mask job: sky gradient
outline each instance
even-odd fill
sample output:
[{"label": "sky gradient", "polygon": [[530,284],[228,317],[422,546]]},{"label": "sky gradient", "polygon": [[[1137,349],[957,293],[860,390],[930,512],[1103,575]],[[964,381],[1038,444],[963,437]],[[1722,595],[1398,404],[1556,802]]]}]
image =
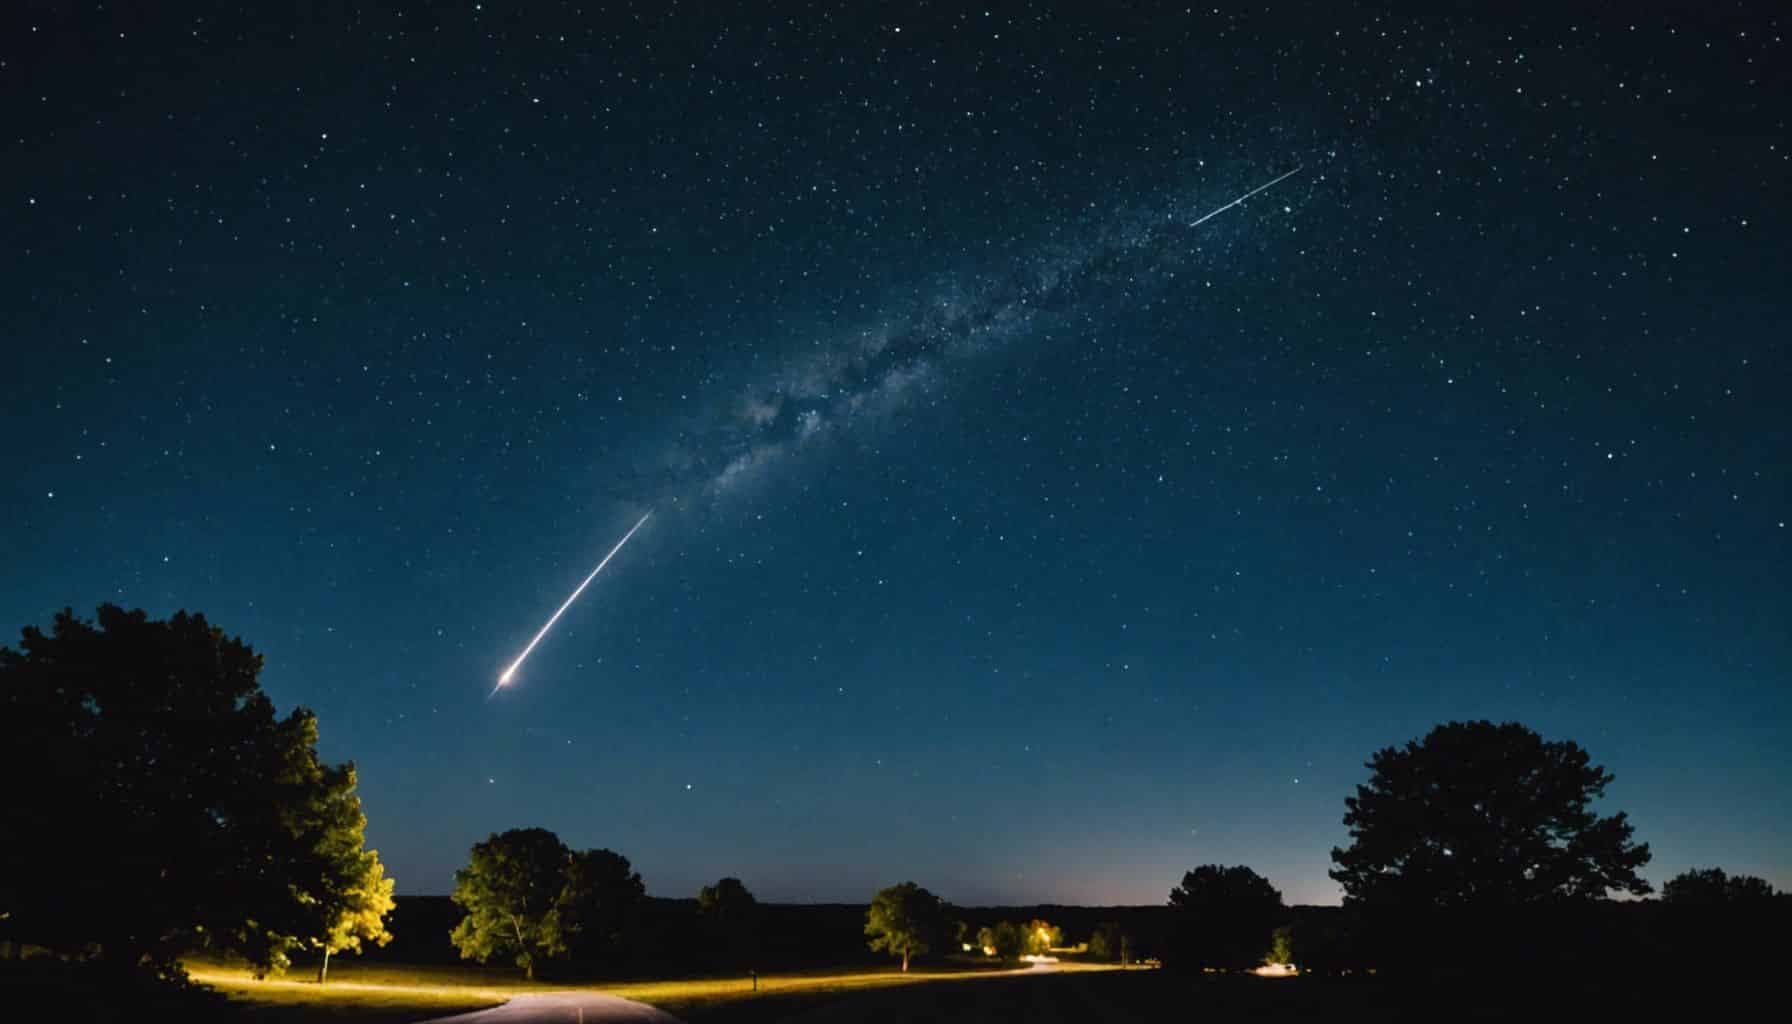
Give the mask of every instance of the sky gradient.
[{"label": "sky gradient", "polygon": [[[7,631],[101,603],[201,612],[266,655],[265,689],[320,716],[324,756],[358,763],[370,837],[404,893],[445,893],[473,841],[534,825],[628,856],[657,896],[736,874],[763,899],[853,901],[908,877],[959,903],[1156,903],[1196,864],[1248,863],[1297,903],[1337,902],[1327,857],[1367,756],[1453,718],[1509,719],[1582,744],[1617,776],[1603,807],[1631,813],[1655,880],[1714,864],[1792,888],[1792,505],[1787,24],[1766,5],[1707,4],[1672,15],[1440,16],[1414,4],[1059,15],[1017,7],[806,5],[775,14],[656,3],[607,11],[495,3],[206,17],[31,4],[0,16],[0,86],[11,113],[0,151],[5,373],[0,375],[0,625]],[[626,529],[655,514],[495,697],[495,677]],[[1287,181],[1195,227],[1201,215],[1294,168]]]}]

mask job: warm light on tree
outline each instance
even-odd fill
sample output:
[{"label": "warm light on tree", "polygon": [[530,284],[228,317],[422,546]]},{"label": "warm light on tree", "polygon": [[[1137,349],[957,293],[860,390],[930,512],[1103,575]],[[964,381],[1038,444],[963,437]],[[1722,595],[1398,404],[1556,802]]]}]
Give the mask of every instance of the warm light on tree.
[{"label": "warm light on tree", "polygon": [[875,951],[884,951],[900,957],[903,971],[907,972],[911,956],[925,953],[931,948],[930,939],[942,929],[943,905],[937,896],[912,882],[905,882],[879,891],[874,898],[868,912],[864,932],[869,938],[869,947]]},{"label": "warm light on tree", "polygon": [[365,850],[360,880],[346,894],[343,907],[324,937],[313,941],[324,953],[318,972],[318,984],[326,984],[330,957],[336,953],[360,953],[365,941],[382,947],[393,938],[385,926],[385,917],[394,907],[394,880],[386,876],[376,850]]}]

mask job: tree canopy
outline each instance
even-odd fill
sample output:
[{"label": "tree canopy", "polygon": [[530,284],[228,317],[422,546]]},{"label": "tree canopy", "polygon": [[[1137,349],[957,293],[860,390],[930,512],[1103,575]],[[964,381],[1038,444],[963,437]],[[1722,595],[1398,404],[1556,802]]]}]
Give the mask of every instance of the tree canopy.
[{"label": "tree canopy", "polygon": [[1745,875],[1730,875],[1720,868],[1700,869],[1694,868],[1681,873],[1663,885],[1662,900],[1669,904],[1692,907],[1731,907],[1771,904],[1776,898],[1776,889],[1763,878]]},{"label": "tree canopy", "polygon": [[593,961],[626,951],[645,895],[645,886],[626,857],[606,849],[571,851],[553,832],[540,828],[523,828],[492,835],[472,847],[468,865],[457,873],[452,899],[466,912],[449,936],[463,958],[484,961],[507,955],[533,979],[539,966],[547,960],[572,955]]},{"label": "tree canopy", "polygon": [[1128,938],[1122,925],[1114,921],[1106,921],[1097,925],[1092,932],[1088,941],[1087,950],[1090,956],[1099,960],[1121,960],[1128,944]]},{"label": "tree canopy", "polygon": [[998,959],[1006,961],[1019,958],[1025,950],[1026,940],[1022,927],[1013,921],[999,921],[995,925],[982,928],[978,933],[978,941],[980,946]]},{"label": "tree canopy", "polygon": [[344,903],[323,937],[312,939],[312,944],[324,953],[319,966],[318,981],[321,985],[327,981],[329,961],[333,954],[344,952],[359,953],[365,941],[382,946],[391,941],[392,936],[385,926],[385,917],[395,906],[393,879],[386,877],[376,851],[368,850],[363,854],[359,878],[346,893]]},{"label": "tree canopy", "polygon": [[758,929],[760,908],[757,900],[739,878],[723,877],[713,885],[702,886],[698,895],[698,909],[703,928],[703,936],[713,953],[729,959],[737,959],[745,955],[753,944]]},{"label": "tree canopy", "polygon": [[907,971],[911,956],[928,953],[932,940],[942,928],[944,910],[942,901],[932,893],[910,881],[886,888],[876,894],[868,911],[864,930],[872,950],[886,952],[901,958],[903,972]]},{"label": "tree canopy", "polygon": [[1171,890],[1168,901],[1177,913],[1168,962],[1183,968],[1249,969],[1259,965],[1271,941],[1271,933],[1282,921],[1285,911],[1282,895],[1268,881],[1245,866],[1204,865],[1186,873],[1181,884]]},{"label": "tree canopy", "polygon": [[567,952],[567,933],[560,909],[567,882],[566,873],[572,854],[553,832],[539,828],[524,828],[493,835],[472,847],[468,865],[457,873],[452,900],[463,908],[466,914],[450,935],[462,957],[486,962],[494,956],[510,955],[532,980],[539,962]]},{"label": "tree canopy", "polygon": [[1651,857],[1647,844],[1635,844],[1625,813],[1599,817],[1590,806],[1614,778],[1573,741],[1548,741],[1520,724],[1477,721],[1440,724],[1421,740],[1377,751],[1366,765],[1372,777],[1346,800],[1351,847],[1333,850],[1331,877],[1342,885],[1349,903],[1410,909],[1503,906],[1599,898],[1614,890],[1640,895],[1651,889],[1635,872]]},{"label": "tree canopy", "polygon": [[15,782],[0,810],[0,923],[4,937],[66,953],[177,975],[176,956],[197,945],[242,956],[262,972],[284,966],[289,951],[324,939],[365,880],[364,825],[352,764],[329,765],[317,758],[317,719],[301,707],[280,718],[257,682],[262,660],[248,645],[186,611],[161,621],[107,603],[90,623],[64,609],[47,633],[27,626],[18,649],[0,648],[0,763]]},{"label": "tree canopy", "polygon": [[1035,955],[1044,955],[1052,949],[1063,945],[1063,934],[1060,928],[1040,919],[1034,919],[1025,926],[1024,940],[1027,953]]},{"label": "tree canopy", "polygon": [[607,848],[572,852],[567,859],[558,905],[561,926],[571,953],[575,958],[591,961],[614,957],[626,951],[645,897],[644,883],[627,858]]},{"label": "tree canopy", "polygon": [[713,885],[702,886],[698,895],[698,911],[710,919],[751,918],[758,910],[758,901],[739,878],[723,877]]}]

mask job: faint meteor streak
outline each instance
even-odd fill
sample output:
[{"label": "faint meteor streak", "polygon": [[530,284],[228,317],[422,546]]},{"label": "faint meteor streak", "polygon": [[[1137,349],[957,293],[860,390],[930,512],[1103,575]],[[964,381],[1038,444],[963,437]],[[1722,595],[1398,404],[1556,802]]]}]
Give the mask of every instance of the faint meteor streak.
[{"label": "faint meteor streak", "polygon": [[613,558],[648,520],[653,513],[650,509],[614,546],[566,599],[528,643],[519,655],[499,676],[493,694],[507,685],[530,654],[563,614]]},{"label": "faint meteor streak", "polygon": [[1270,188],[1299,172],[1304,168],[1299,166],[1211,211],[1188,224],[1189,229],[1195,227],[1241,204],[1253,196]]}]

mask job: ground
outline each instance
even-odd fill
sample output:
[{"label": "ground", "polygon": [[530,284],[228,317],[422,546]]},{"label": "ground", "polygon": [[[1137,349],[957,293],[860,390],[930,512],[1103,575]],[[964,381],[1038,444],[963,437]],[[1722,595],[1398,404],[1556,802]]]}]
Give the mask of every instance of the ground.
[{"label": "ground", "polygon": [[[1699,983],[1697,976],[1616,978],[1592,972],[1581,978],[1451,980],[1397,987],[1375,978],[1322,979],[1297,977],[1185,976],[1157,970],[1119,970],[1067,963],[1055,969],[991,970],[953,969],[821,972],[764,976],[756,993],[747,978],[716,978],[603,984],[601,991],[663,1008],[691,1024],[884,1024],[922,1020],[947,1024],[995,1021],[1031,1024],[1093,1024],[1185,1020],[1197,1015],[1206,1020],[1369,1022],[1459,1020],[1644,1020],[1670,1009],[1734,1015],[1741,991]],[[523,983],[511,971],[349,965],[325,987],[296,979],[256,982],[239,972],[199,966],[194,975],[243,1003],[257,1022],[344,1021],[414,1022],[498,1004],[520,993],[576,992],[578,987]]]},{"label": "ground", "polygon": [[[304,975],[256,981],[243,969],[199,962],[188,965],[191,976],[245,1006],[251,1020],[273,1024],[307,1021],[411,1022],[495,1006],[517,995],[592,989],[659,1007],[687,1020],[769,1020],[838,1002],[848,994],[899,987],[963,988],[1042,975],[1039,969],[1002,970],[954,965],[923,967],[904,974],[895,969],[809,972],[760,976],[756,991],[752,978],[738,976],[576,985],[525,982],[514,971],[456,967],[417,967],[350,963],[332,967],[331,981],[323,987]],[[1079,974],[1109,970],[1099,965],[1064,964],[1050,973]]]}]

